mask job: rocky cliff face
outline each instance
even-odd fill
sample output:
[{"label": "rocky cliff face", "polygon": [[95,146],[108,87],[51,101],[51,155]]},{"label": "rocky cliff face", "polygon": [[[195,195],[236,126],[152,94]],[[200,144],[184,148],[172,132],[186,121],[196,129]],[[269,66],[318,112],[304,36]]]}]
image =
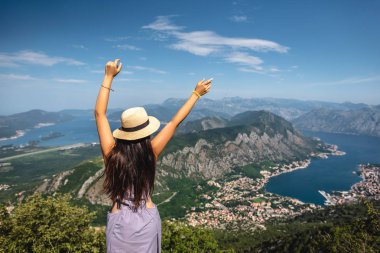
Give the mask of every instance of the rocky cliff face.
[{"label": "rocky cliff face", "polygon": [[164,155],[158,165],[159,167],[163,165],[173,168],[182,174],[187,177],[207,179],[221,177],[224,173],[229,172],[232,168],[246,165],[252,163],[264,161],[268,160],[277,162],[293,160],[296,158],[306,158],[313,149],[313,147],[310,140],[298,134],[287,130],[286,135],[279,133],[270,136],[266,133],[255,127],[248,128],[236,134],[235,138],[219,142],[211,142],[201,138],[192,146],[187,146],[177,151]]},{"label": "rocky cliff face", "polygon": [[305,114],[293,121],[296,127],[303,130],[338,133],[353,134],[359,134],[376,136],[380,136],[380,106],[375,107],[350,110],[339,110],[319,109],[313,110]]},{"label": "rocky cliff face", "polygon": [[180,134],[203,131],[211,129],[220,128],[226,127],[228,124],[228,120],[221,117],[206,117],[204,118],[192,121],[186,122],[179,127],[176,132],[177,135]]}]

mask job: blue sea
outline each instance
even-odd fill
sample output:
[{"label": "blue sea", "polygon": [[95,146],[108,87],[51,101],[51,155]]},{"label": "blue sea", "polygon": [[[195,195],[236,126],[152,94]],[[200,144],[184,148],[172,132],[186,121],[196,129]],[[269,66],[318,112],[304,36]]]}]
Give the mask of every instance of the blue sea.
[{"label": "blue sea", "polygon": [[[57,146],[68,145],[78,143],[84,143],[99,142],[98,136],[96,128],[96,123],[94,118],[85,118],[81,117],[73,120],[62,123],[55,125],[45,127],[37,128],[33,128],[27,131],[24,136],[15,139],[0,141],[0,146],[9,144],[18,145],[26,145],[30,141],[40,141],[36,146]],[[54,132],[58,132],[64,135],[63,136],[56,138],[44,141],[41,138],[50,134]],[[118,122],[110,122],[111,129],[114,129],[120,126],[120,121]]]},{"label": "blue sea", "polygon": [[327,159],[313,159],[309,167],[305,169],[296,170],[296,171],[279,175],[270,179],[266,186],[267,191],[281,195],[296,198],[304,202],[323,205],[325,200],[317,190],[323,190],[327,192],[336,191],[348,191],[352,185],[362,179],[355,173],[358,169],[358,165],[362,163],[380,163],[380,138],[376,137],[339,134],[305,132],[304,134],[308,136],[315,136],[321,138],[324,142],[338,145],[339,149],[347,154],[343,156],[331,156]]}]

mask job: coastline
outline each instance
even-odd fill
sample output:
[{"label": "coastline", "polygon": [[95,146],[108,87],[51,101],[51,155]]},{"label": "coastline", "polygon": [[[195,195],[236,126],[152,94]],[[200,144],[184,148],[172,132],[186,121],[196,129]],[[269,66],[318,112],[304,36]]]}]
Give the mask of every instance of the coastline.
[{"label": "coastline", "polygon": [[[19,138],[25,136],[26,133],[32,129],[27,128],[29,129],[17,130],[15,130],[15,135],[8,137],[2,137],[0,138],[0,142],[2,141],[6,141],[18,139]],[[54,123],[39,123],[32,128],[33,129],[37,129],[52,126],[56,124]]]},{"label": "coastline", "polygon": [[191,226],[201,225],[210,228],[215,228],[237,230],[243,228],[252,231],[258,229],[265,229],[265,223],[270,220],[275,219],[285,219],[291,217],[297,216],[303,213],[323,208],[323,206],[312,203],[306,203],[296,198],[272,193],[266,190],[265,186],[272,177],[276,177],[282,174],[308,168],[313,159],[324,159],[331,155],[344,155],[346,152],[339,151],[337,145],[325,144],[322,150],[325,152],[311,153],[307,159],[295,161],[287,164],[278,164],[274,166],[269,166],[259,172],[263,177],[251,178],[244,176],[231,180],[227,178],[216,180],[210,180],[206,183],[211,186],[215,187],[213,191],[201,195],[199,199],[200,205],[191,208],[184,217]]},{"label": "coastline", "polygon": [[367,163],[367,164],[358,164],[360,175],[361,181],[358,182],[352,185],[349,191],[334,191],[330,194],[324,191],[318,191],[325,199],[325,204],[330,206],[346,204],[352,203],[357,201],[362,198],[365,198],[379,200],[380,198],[380,165]]},{"label": "coastline", "polygon": [[28,130],[29,129],[24,129],[26,130],[18,130],[14,131],[17,133],[15,135],[8,137],[4,137],[0,138],[0,142],[3,141],[13,140],[21,137],[25,135]]}]

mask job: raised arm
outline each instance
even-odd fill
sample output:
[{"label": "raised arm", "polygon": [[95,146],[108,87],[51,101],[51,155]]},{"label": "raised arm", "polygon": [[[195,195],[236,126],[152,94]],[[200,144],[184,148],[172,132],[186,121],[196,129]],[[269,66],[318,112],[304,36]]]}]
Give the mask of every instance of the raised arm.
[{"label": "raised arm", "polygon": [[122,63],[118,64],[121,60],[117,59],[113,62],[111,61],[107,62],[105,69],[105,76],[102,84],[99,91],[94,112],[95,116],[96,122],[103,158],[107,156],[112,149],[115,143],[106,114],[109,97],[109,92],[110,94],[113,79],[120,71],[122,67]]},{"label": "raised arm", "polygon": [[[152,147],[157,159],[163,150],[174,134],[176,130],[179,125],[188,115],[199,98],[199,96],[194,93],[192,94],[168,124],[153,138],[152,142]],[[201,96],[207,93],[211,87],[211,80],[206,81],[202,80],[197,83],[195,91]]]}]

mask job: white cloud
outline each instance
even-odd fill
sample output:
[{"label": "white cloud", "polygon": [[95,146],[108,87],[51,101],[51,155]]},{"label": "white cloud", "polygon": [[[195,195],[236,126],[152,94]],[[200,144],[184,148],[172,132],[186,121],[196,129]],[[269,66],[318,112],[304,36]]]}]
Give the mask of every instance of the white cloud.
[{"label": "white cloud", "polygon": [[130,37],[131,36],[121,36],[117,37],[105,38],[104,40],[108,42],[116,42],[128,40]]},{"label": "white cloud", "polygon": [[[217,51],[215,47],[226,48],[224,47],[235,49],[248,49],[259,52],[264,52],[273,51],[283,53],[287,52],[289,48],[272,41],[260,39],[227,37],[222,36],[212,31],[204,31],[182,32],[180,31],[182,28],[175,25],[170,22],[169,17],[159,16],[156,21],[149,25],[142,27],[146,29],[151,29],[155,31],[160,31],[177,39],[179,41],[169,47],[182,50],[195,54],[204,56],[216,51]],[[197,54],[200,52],[200,48],[204,48],[204,52],[201,54]]]},{"label": "white cloud", "polygon": [[279,70],[279,69],[275,67],[271,67],[270,69],[269,67],[269,72],[273,73],[277,72],[281,72],[281,70]]},{"label": "white cloud", "polygon": [[135,46],[128,44],[118,44],[120,45],[115,45],[114,47],[122,50],[126,50],[139,51],[142,49]]},{"label": "white cloud", "polygon": [[281,71],[276,67],[264,67],[260,65],[264,62],[261,58],[254,56],[252,56],[244,52],[233,52],[225,57],[224,60],[228,62],[235,63],[242,66],[238,68],[239,71],[244,72],[263,74],[273,74]]},{"label": "white cloud", "polygon": [[60,78],[50,79],[42,79],[34,77],[30,75],[25,74],[27,75],[15,74],[12,73],[8,74],[0,74],[0,80],[23,81],[31,81],[35,80],[44,81],[52,81],[66,83],[83,83],[87,82],[87,80],[77,79],[64,79]]},{"label": "white cloud", "polygon": [[137,81],[142,81],[142,79],[130,78],[118,78],[116,79],[115,80],[115,81],[128,82],[137,82],[135,81],[139,82]]},{"label": "white cloud", "polygon": [[14,74],[10,73],[12,74],[0,74],[0,79],[5,80],[38,80],[38,79],[29,75],[24,75]]},{"label": "white cloud", "polygon": [[244,72],[254,73],[263,74],[264,72],[263,73],[263,68],[260,66],[254,66],[252,67],[244,67],[238,68],[239,71]]},{"label": "white cloud", "polygon": [[73,45],[72,44],[73,48],[80,49],[88,50],[88,48],[86,46],[82,45]]},{"label": "white cloud", "polygon": [[242,72],[246,72],[262,74],[272,75],[278,72],[280,72],[282,71],[275,67],[273,67],[265,68],[261,66],[250,66],[246,67],[242,67],[237,69]]},{"label": "white cloud", "polygon": [[202,56],[206,56],[210,54],[218,51],[218,49],[217,47],[201,45],[194,43],[185,41],[181,41],[181,42],[170,45],[169,44],[169,48],[175,49],[178,50],[186,51],[195,55]]},{"label": "white cloud", "polygon": [[127,69],[129,69],[141,71],[147,71],[158,74],[166,74],[166,72],[165,71],[154,68],[141,66],[127,66]]},{"label": "white cloud", "polygon": [[240,23],[243,22],[247,22],[248,20],[247,16],[242,15],[238,16],[239,15],[233,15],[235,16],[231,16],[229,19],[234,22]]},{"label": "white cloud", "polygon": [[[157,33],[159,38],[173,38],[175,41],[168,45],[169,48],[177,50],[185,51],[198,56],[213,56],[223,58],[225,61],[243,66],[239,68],[240,71],[251,72],[271,73],[280,71],[274,67],[265,70],[260,66],[263,62],[263,60],[246,52],[246,51],[261,52],[270,52],[285,53],[289,51],[289,47],[284,46],[276,42],[262,39],[238,37],[229,37],[220,35],[213,31],[195,31],[185,32],[183,27],[173,24],[170,20],[171,16],[160,16],[152,23],[141,28],[150,29]],[[246,16],[235,16],[240,18],[240,20],[246,19]]]},{"label": "white cloud", "polygon": [[271,41],[258,39],[242,38],[224,37],[219,35],[212,31],[196,31],[192,32],[172,32],[171,34],[179,40],[179,42],[171,46],[177,49],[179,48],[178,46],[174,47],[174,45],[185,45],[181,49],[190,53],[199,52],[202,47],[205,52],[209,52],[201,55],[205,56],[213,52],[215,52],[219,49],[225,49],[226,47],[230,49],[249,49],[253,51],[260,52],[274,51],[277,52],[284,53],[288,51],[288,48],[277,43]]},{"label": "white cloud", "polygon": [[122,73],[128,75],[130,75],[134,73],[135,72],[124,70],[122,70]]},{"label": "white cloud", "polygon": [[174,17],[172,16],[158,16],[154,22],[148,25],[142,27],[142,28],[147,29],[151,29],[157,31],[175,31],[182,30],[184,27],[179,26],[175,25],[170,22],[170,17]]},{"label": "white cloud", "polygon": [[374,82],[379,82],[380,80],[380,76],[370,76],[368,77],[354,77],[340,80],[321,82],[311,83],[308,85],[313,86],[327,86],[336,85],[355,84],[360,84]]},{"label": "white cloud", "polygon": [[233,52],[233,53],[225,57],[225,59],[227,62],[236,63],[242,65],[254,66],[262,64],[264,62],[258,57],[252,56],[242,52]]},{"label": "white cloud", "polygon": [[86,83],[87,81],[88,80],[76,79],[54,79],[54,81],[65,83]]},{"label": "white cloud", "polygon": [[14,67],[18,66],[22,64],[27,64],[47,66],[52,66],[56,64],[63,63],[67,65],[76,65],[74,66],[84,65],[85,63],[79,61],[71,58],[62,57],[54,56],[50,56],[42,52],[38,52],[29,50],[23,50],[18,52],[12,53],[0,53],[0,66],[10,67]]}]

